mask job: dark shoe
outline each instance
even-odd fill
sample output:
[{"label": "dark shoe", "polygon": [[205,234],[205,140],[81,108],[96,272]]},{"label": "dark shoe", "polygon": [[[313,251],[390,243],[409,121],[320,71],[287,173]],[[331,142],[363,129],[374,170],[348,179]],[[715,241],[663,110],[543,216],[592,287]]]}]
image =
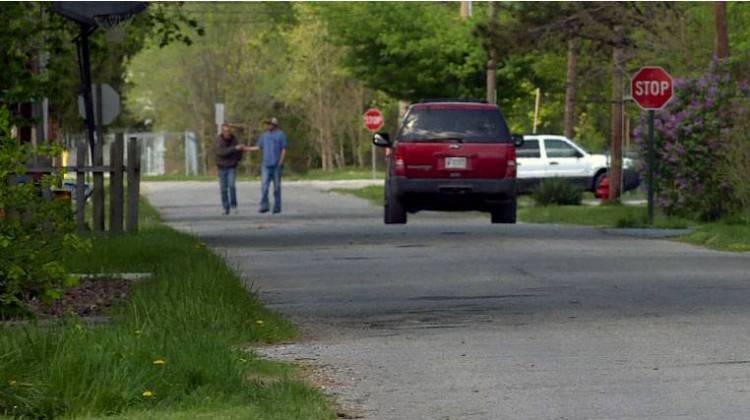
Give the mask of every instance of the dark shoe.
[{"label": "dark shoe", "polygon": [[257,212],[262,213],[266,213],[270,210],[266,208],[264,209],[262,208]]},{"label": "dark shoe", "polygon": [[276,210],[276,209],[271,213],[276,214],[277,214],[281,213],[281,210]]}]

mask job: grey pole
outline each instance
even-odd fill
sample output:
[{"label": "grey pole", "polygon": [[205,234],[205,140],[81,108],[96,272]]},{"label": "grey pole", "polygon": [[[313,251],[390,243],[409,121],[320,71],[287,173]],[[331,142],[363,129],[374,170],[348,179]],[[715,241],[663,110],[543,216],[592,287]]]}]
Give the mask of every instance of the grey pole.
[{"label": "grey pole", "polygon": [[653,225],[654,219],[654,191],[655,169],[655,156],[654,133],[654,111],[649,109],[648,114],[648,221],[649,225]]}]

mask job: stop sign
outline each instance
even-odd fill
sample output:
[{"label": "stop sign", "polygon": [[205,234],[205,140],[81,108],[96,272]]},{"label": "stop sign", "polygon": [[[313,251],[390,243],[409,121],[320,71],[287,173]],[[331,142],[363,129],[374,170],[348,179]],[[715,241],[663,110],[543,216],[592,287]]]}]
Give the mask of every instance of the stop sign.
[{"label": "stop sign", "polygon": [[364,113],[363,118],[364,126],[371,132],[375,132],[382,128],[384,124],[384,119],[382,114],[380,110],[375,108],[370,108]]},{"label": "stop sign", "polygon": [[656,66],[647,66],[640,69],[631,79],[631,94],[636,103],[645,110],[658,110],[662,108],[672,99],[673,93],[673,81],[671,76],[663,68]]}]

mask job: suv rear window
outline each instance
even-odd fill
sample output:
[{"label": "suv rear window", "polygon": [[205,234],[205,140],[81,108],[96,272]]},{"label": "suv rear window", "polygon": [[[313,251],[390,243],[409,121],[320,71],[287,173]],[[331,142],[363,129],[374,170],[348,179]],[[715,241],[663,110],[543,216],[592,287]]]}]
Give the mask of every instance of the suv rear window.
[{"label": "suv rear window", "polygon": [[441,107],[437,108],[423,107],[410,110],[404,120],[398,137],[400,141],[408,142],[412,141],[447,140],[456,140],[468,142],[508,142],[512,140],[505,121],[498,108],[478,108],[470,109],[448,108]]}]

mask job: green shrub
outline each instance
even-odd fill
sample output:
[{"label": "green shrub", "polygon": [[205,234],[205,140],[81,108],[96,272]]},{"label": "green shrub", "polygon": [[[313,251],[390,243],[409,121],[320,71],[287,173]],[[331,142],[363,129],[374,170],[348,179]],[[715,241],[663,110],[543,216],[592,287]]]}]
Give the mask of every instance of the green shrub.
[{"label": "green shrub", "polygon": [[543,179],[534,191],[532,196],[537,205],[545,206],[550,205],[581,205],[583,194],[583,190],[567,180],[560,178]]},{"label": "green shrub", "polygon": [[35,149],[12,136],[8,108],[2,107],[0,113],[0,317],[22,312],[22,297],[37,296],[44,300],[51,300],[60,296],[61,290],[69,280],[64,261],[68,255],[85,245],[75,234],[71,206],[68,202],[48,200],[41,192],[57,182],[57,175],[44,176],[41,183],[34,183],[26,177],[26,163],[34,156],[53,156],[57,151],[50,147],[42,147]]},{"label": "green shrub", "polygon": [[750,138],[748,134],[750,127],[750,99],[736,99],[734,105],[734,118],[732,122],[732,127],[725,139],[726,159],[719,165],[718,172],[723,182],[729,186],[729,197],[732,202],[734,211],[729,215],[729,219],[742,220],[746,223],[750,222]]}]

